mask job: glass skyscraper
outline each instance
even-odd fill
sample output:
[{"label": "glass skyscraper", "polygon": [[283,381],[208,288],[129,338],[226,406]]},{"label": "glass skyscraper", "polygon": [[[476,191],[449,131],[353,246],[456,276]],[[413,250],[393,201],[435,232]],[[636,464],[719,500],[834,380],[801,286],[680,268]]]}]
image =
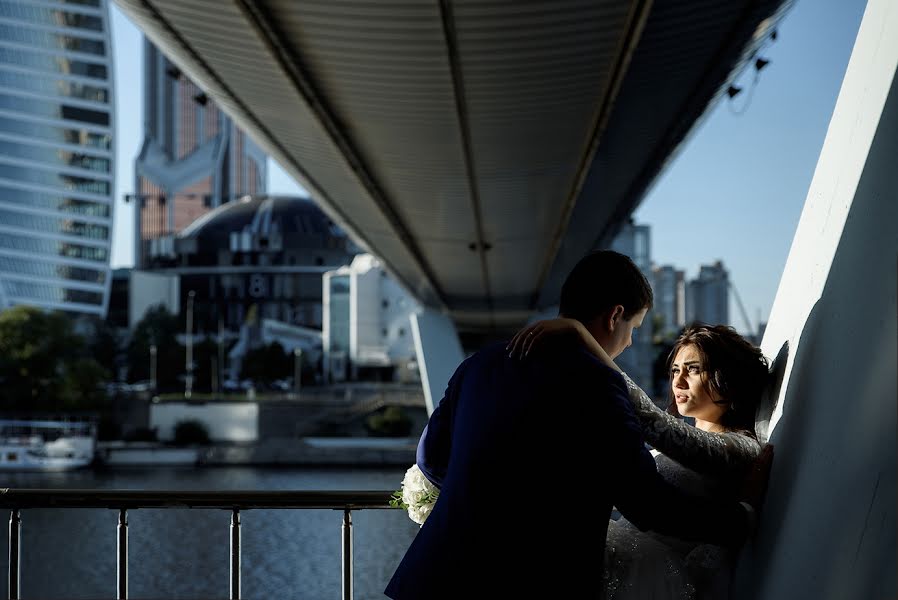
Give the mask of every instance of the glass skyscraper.
[{"label": "glass skyscraper", "polygon": [[698,321],[713,325],[720,324],[729,325],[729,289],[730,285],[727,271],[720,260],[711,265],[701,265],[698,277],[689,282],[686,291],[686,322]]},{"label": "glass skyscraper", "polygon": [[206,94],[161,53],[150,41],[144,40],[144,140],[135,164],[137,197],[135,266],[139,269],[157,269],[175,266],[177,251],[175,247],[177,235],[197,219],[222,204],[246,195],[257,195],[265,192],[267,156],[240,128],[236,126]]},{"label": "glass skyscraper", "polygon": [[[636,382],[644,389],[652,389],[652,366],[655,356],[652,337],[653,311],[649,311],[643,321],[642,327],[633,331],[631,347],[616,359],[617,364]],[[652,278],[651,232],[650,225],[638,225],[631,221],[623,225],[610,245],[610,249],[617,251],[630,257],[651,284]]]},{"label": "glass skyscraper", "polygon": [[106,0],[66,0],[14,1],[0,0],[0,309],[21,304],[101,316],[106,315],[111,281],[110,262],[114,180],[114,120],[110,21]]}]

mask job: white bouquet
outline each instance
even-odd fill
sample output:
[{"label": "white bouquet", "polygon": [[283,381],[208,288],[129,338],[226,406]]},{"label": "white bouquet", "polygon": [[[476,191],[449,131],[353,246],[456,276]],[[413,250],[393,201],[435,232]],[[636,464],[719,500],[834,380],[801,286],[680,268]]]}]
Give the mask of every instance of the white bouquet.
[{"label": "white bouquet", "polygon": [[390,502],[391,507],[406,509],[411,520],[422,525],[432,510],[439,494],[439,489],[430,482],[420,470],[417,464],[413,464],[406,472],[400,489],[393,493]]}]

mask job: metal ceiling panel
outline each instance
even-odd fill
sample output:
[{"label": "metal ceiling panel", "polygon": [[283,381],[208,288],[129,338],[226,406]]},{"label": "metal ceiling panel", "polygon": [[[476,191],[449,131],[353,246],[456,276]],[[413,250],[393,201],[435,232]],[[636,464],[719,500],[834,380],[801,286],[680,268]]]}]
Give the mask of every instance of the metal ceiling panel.
[{"label": "metal ceiling panel", "polygon": [[384,261],[390,271],[425,304],[449,312],[461,330],[503,333],[519,325],[533,311],[554,303],[563,276],[582,254],[605,242],[637,204],[648,185],[746,55],[789,0],[678,1],[674,0],[382,1],[374,0],[116,0],[149,37],[293,175],[333,219]]}]

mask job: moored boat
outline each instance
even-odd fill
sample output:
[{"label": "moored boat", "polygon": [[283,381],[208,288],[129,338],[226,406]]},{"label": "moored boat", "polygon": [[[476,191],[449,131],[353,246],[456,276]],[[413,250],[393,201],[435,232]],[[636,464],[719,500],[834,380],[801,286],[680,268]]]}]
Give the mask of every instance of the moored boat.
[{"label": "moored boat", "polygon": [[92,422],[57,420],[0,420],[0,471],[63,471],[86,467],[93,462],[96,442],[96,427]]}]

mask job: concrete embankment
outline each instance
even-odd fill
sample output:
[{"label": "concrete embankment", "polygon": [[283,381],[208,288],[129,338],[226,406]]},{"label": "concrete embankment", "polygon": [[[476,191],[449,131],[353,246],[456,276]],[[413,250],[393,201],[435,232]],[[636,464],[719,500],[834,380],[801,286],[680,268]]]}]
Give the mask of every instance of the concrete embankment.
[{"label": "concrete embankment", "polygon": [[247,445],[218,445],[207,448],[200,453],[199,464],[211,466],[216,465],[295,465],[408,466],[414,462],[417,438],[339,438],[310,437],[297,439],[274,438]]},{"label": "concrete embankment", "polygon": [[174,447],[156,443],[99,443],[97,449],[96,462],[99,466],[112,467],[161,466],[238,466],[243,465],[262,466],[266,465],[301,466],[410,466],[415,460],[416,437],[388,438],[362,437],[307,437],[303,438],[271,438],[252,443],[222,443],[205,446]]}]

